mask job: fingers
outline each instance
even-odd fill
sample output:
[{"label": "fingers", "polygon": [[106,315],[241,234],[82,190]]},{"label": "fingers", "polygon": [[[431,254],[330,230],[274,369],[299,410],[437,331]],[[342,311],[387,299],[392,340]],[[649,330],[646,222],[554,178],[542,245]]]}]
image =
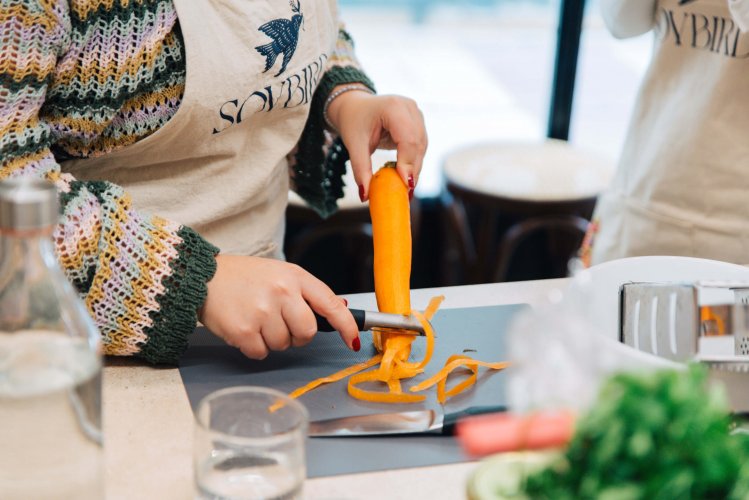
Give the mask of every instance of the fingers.
[{"label": "fingers", "polygon": [[397,150],[397,170],[407,186],[412,191],[418,181],[419,174],[421,170],[428,142],[422,114],[414,102],[409,99],[399,98],[401,105],[388,107],[384,123]]},{"label": "fingers", "polygon": [[397,170],[412,194],[419,177],[428,141],[422,113],[413,100],[399,96],[387,96],[353,95],[363,93],[351,93],[354,98],[336,99],[331,106],[338,104],[339,129],[350,157],[353,173],[358,185],[361,201],[368,200],[369,186],[372,175],[371,154],[378,147],[397,150]]},{"label": "fingers", "polygon": [[355,320],[340,298],[335,295],[331,289],[321,281],[310,274],[306,274],[306,278],[302,280],[302,295],[312,308],[316,312],[326,318],[331,325],[339,332],[341,337],[348,346],[353,350],[358,351],[360,347],[359,332]]},{"label": "fingers", "polygon": [[299,300],[295,300],[286,304],[283,308],[282,313],[283,320],[291,333],[291,342],[294,347],[304,346],[311,341],[317,332],[317,326],[315,316],[309,305],[300,297]]},{"label": "fingers", "polygon": [[286,323],[281,314],[269,314],[263,322],[262,327],[261,334],[266,345],[270,350],[277,351],[281,351],[289,348],[292,344],[292,338]]},{"label": "fingers", "polygon": [[353,173],[359,189],[360,200],[363,202],[368,199],[369,184],[372,176],[371,153],[369,143],[366,136],[362,136],[357,134],[357,135],[349,139],[346,145],[350,159]]},{"label": "fingers", "polygon": [[[264,338],[263,331],[267,328],[256,318],[234,318],[241,322],[233,328],[221,328],[217,333],[224,332],[222,336],[228,344],[239,349],[247,357],[253,359],[261,360],[267,357],[270,349]],[[280,327],[285,330],[285,324]],[[288,338],[288,331],[286,335]]]},{"label": "fingers", "polygon": [[249,358],[264,359],[271,350],[278,351],[308,343],[317,332],[317,323],[312,308],[328,318],[331,325],[338,330],[346,343],[352,349],[359,344],[358,330],[354,320],[341,298],[337,297],[326,285],[298,266],[265,258],[254,257],[220,256],[216,258],[217,268],[213,279],[208,282],[208,294],[202,308],[201,320],[206,327],[229,344],[238,348]]},{"label": "fingers", "polygon": [[428,147],[428,137],[424,121],[423,114],[414,102],[412,109],[410,109],[414,122],[414,126],[417,132],[417,141],[419,145],[415,161],[414,162],[415,170],[414,172],[415,182],[417,185],[423,165],[423,161]]},{"label": "fingers", "polygon": [[259,334],[252,335],[243,336],[241,340],[237,344],[237,345],[242,353],[249,358],[254,359],[261,360],[267,357],[269,352],[268,346],[264,342],[263,337]]}]

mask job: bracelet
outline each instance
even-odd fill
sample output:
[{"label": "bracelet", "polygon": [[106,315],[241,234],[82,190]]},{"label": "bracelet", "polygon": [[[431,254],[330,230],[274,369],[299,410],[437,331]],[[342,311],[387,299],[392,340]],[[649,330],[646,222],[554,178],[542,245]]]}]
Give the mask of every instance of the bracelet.
[{"label": "bracelet", "polygon": [[337,130],[330,121],[328,114],[328,109],[331,103],[338,97],[344,93],[351,91],[363,91],[371,94],[375,94],[372,90],[362,84],[352,84],[343,86],[331,93],[326,100],[323,107],[323,115],[324,121],[331,130]]}]

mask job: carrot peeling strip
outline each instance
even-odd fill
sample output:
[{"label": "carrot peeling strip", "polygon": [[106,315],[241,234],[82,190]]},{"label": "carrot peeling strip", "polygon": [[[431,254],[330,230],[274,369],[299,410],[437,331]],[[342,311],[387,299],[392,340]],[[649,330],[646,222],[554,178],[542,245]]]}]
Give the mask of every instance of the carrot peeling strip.
[{"label": "carrot peeling strip", "polygon": [[402,392],[401,384],[399,379],[394,378],[387,381],[389,392],[397,394],[401,394]]},{"label": "carrot peeling strip", "polygon": [[423,381],[409,390],[416,392],[429,388],[434,385],[447,376],[454,369],[461,366],[469,366],[473,365],[486,367],[495,370],[501,370],[510,365],[506,362],[484,362],[465,357],[466,358],[455,359],[446,363],[441,370],[431,377]]},{"label": "carrot peeling strip", "polygon": [[440,404],[444,404],[447,399],[462,392],[469,387],[476,383],[478,374],[478,367],[474,367],[470,369],[471,375],[465,380],[461,382],[451,389],[446,391],[447,377],[438,383],[437,392],[437,399]]},{"label": "carrot peeling strip", "polygon": [[443,294],[432,298],[428,304],[427,308],[424,311],[423,315],[427,320],[431,320],[434,315],[445,298]]},{"label": "carrot peeling strip", "polygon": [[[426,351],[423,359],[418,365],[419,368],[424,368],[429,362],[433,354],[434,346],[434,332],[432,327],[426,317],[417,311],[412,311],[413,316],[419,321],[424,329],[426,336]],[[437,306],[442,302],[439,299]]]},{"label": "carrot peeling strip", "polygon": [[296,398],[324,384],[336,382],[350,375],[354,374],[371,367],[379,363],[382,357],[383,356],[379,354],[366,361],[358,364],[353,365],[345,369],[328,376],[316,379],[290,393],[288,397]]},{"label": "carrot peeling strip", "polygon": [[[473,363],[465,365],[471,374],[468,378],[457,384],[449,390],[446,391],[447,380],[450,374],[448,374],[437,383],[437,394],[438,402],[443,403],[447,400],[446,399],[462,392],[469,387],[476,383],[478,376],[478,365]],[[447,364],[457,359],[462,359],[467,361],[472,359],[470,357],[462,355],[454,355],[448,358]]]},{"label": "carrot peeling strip", "polygon": [[354,375],[349,379],[348,387],[348,391],[351,396],[357,399],[373,402],[394,403],[410,403],[421,402],[425,400],[427,396],[404,394],[405,393],[396,394],[388,392],[378,392],[365,390],[355,386],[363,382],[374,382],[378,381],[376,377],[377,372],[367,372]]}]

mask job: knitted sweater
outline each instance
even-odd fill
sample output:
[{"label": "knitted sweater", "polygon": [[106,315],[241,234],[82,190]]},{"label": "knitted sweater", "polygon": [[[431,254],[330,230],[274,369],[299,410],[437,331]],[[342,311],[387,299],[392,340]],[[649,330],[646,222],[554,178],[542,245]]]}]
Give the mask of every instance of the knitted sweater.
[{"label": "knitted sweater", "polygon": [[[197,322],[197,311],[206,296],[206,284],[215,272],[215,255],[220,251],[189,228],[157,216],[137,212],[124,189],[104,181],[77,181],[60,168],[65,159],[101,156],[142,139],[161,128],[178,110],[184,90],[186,70],[184,44],[173,0],[2,0],[0,19],[0,178],[37,175],[57,183],[62,208],[61,221],[55,233],[56,249],[63,270],[78,291],[99,327],[106,355],[135,355],[153,362],[176,362]],[[347,156],[340,142],[325,132],[321,107],[334,85],[359,81],[372,86],[355,61],[350,37],[341,29],[338,44],[313,99],[310,116],[292,162],[297,188],[321,214],[330,214],[342,192],[340,177]]]}]

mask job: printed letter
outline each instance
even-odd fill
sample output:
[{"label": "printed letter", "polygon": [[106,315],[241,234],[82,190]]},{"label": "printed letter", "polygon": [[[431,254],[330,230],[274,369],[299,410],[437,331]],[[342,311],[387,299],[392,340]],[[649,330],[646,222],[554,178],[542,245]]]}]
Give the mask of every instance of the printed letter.
[{"label": "printed letter", "polygon": [[212,133],[217,134],[234,124],[234,117],[231,115],[224,112],[224,107],[228,104],[233,104],[236,109],[238,104],[238,100],[233,100],[227,101],[222,104],[219,110],[219,114],[221,118],[229,122],[230,124],[220,130],[214,128]]},{"label": "printed letter", "polygon": [[[708,18],[706,16],[699,14],[691,14],[692,24],[692,48],[704,49],[711,46],[712,39],[712,35],[709,28],[710,23]],[[698,43],[698,39],[703,39],[703,43]],[[698,24],[702,25],[698,28]]]},{"label": "printed letter", "polygon": [[[306,94],[304,89],[301,85],[301,78],[298,74],[294,74],[287,78],[286,82],[288,82],[288,97],[284,105],[284,108],[295,107],[302,104],[306,101]],[[291,104],[292,97],[298,93],[300,94],[299,101],[294,104]],[[296,81],[292,85],[292,79]]]}]

